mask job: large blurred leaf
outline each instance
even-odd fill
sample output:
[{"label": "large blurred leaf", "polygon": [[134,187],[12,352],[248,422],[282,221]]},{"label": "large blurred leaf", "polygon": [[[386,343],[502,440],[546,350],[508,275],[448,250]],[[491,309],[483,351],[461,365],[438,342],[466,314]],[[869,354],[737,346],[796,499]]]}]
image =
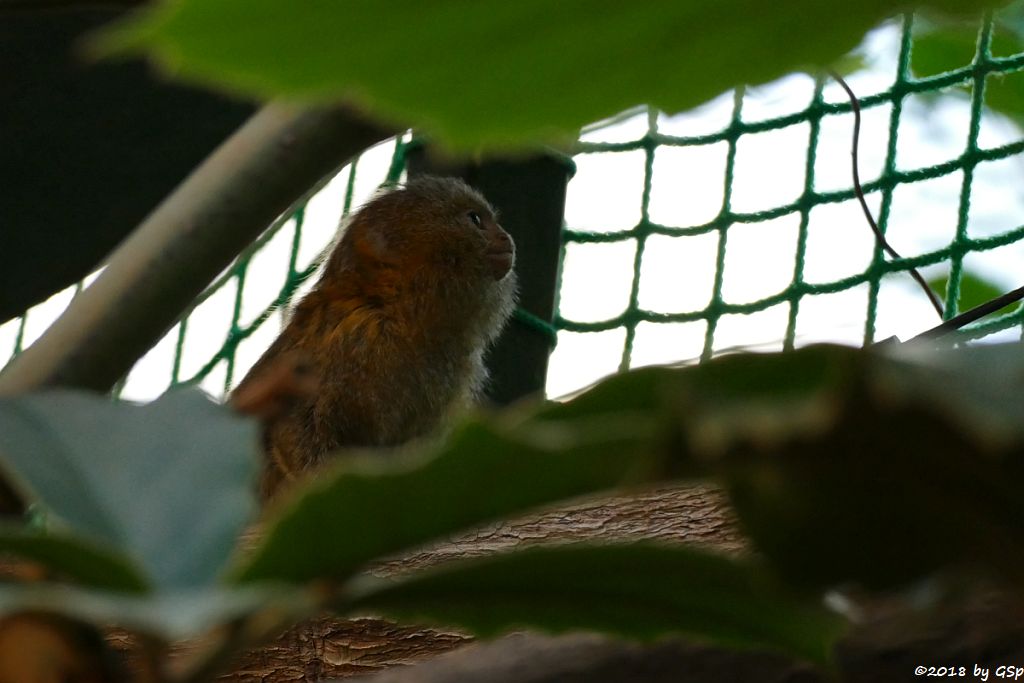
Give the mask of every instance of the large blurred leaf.
[{"label": "large blurred leaf", "polygon": [[781,354],[743,354],[724,357],[698,367],[675,370],[652,368],[609,379],[568,403],[546,407],[532,418],[563,424],[614,417],[620,401],[631,411],[642,408],[677,427],[678,452],[722,478],[730,488],[742,523],[760,549],[793,579],[825,586],[852,579],[878,586],[898,584],[952,563],[980,562],[1018,578],[1024,565],[1024,502],[1018,492],[1024,466],[1024,355],[1017,345],[933,353],[902,346],[897,359],[868,351],[822,346]]},{"label": "large blurred leaf", "polygon": [[[966,67],[972,63],[976,52],[979,32],[978,21],[923,20],[916,21],[911,66],[916,76],[930,76]],[[988,108],[1008,116],[1019,124],[1024,124],[1024,81],[1020,75],[1011,71],[1007,74],[995,73],[985,80],[985,103]],[[994,56],[1003,57],[1024,52],[1024,1],[1016,0],[996,14],[992,36],[991,51]],[[961,92],[969,92],[970,84],[958,87]]]},{"label": "large blurred leaf", "polygon": [[765,83],[795,70],[828,66],[856,46],[867,31],[882,20],[916,5],[965,13],[1001,4],[995,0],[863,0],[845,5],[840,20],[833,1],[803,0],[769,4],[755,0],[664,0],[628,3],[615,0],[520,1],[482,0],[436,3],[413,0],[350,0],[346,2],[263,0],[179,0],[161,4],[102,38],[103,50],[147,51],[159,64],[181,76],[259,95],[324,99],[353,98],[379,115],[425,129],[458,146],[509,146],[557,136],[574,136],[581,126],[645,102],[672,113],[691,108],[736,85]]},{"label": "large blurred leaf", "polygon": [[148,587],[147,582],[136,567],[124,557],[78,538],[55,534],[46,535],[0,525],[0,554],[10,554],[25,560],[37,562],[61,576],[82,584],[102,589],[135,592],[143,592]]},{"label": "large blurred leaf", "polygon": [[[805,428],[815,429],[814,416],[786,409],[789,402],[805,403],[808,397],[820,396],[846,383],[858,357],[857,352],[849,349],[821,345],[807,348],[797,353],[771,354],[736,354],[697,366],[678,368],[649,367],[609,377],[566,403],[551,403],[529,412],[524,419],[541,423],[561,423],[578,419],[593,421],[617,415],[622,411],[635,412],[673,423],[672,428],[678,432],[679,424],[694,422],[689,414],[691,407],[706,413],[730,409],[738,405],[752,407],[762,404],[772,412],[773,419],[783,419],[795,426],[810,418]],[[743,431],[756,430],[760,426],[752,421],[737,426]]]},{"label": "large blurred leaf", "polygon": [[148,634],[166,641],[173,641],[194,637],[233,619],[259,612],[272,613],[275,620],[308,616],[313,608],[311,599],[306,594],[277,587],[215,588],[174,589],[149,595],[134,595],[98,591],[72,586],[34,583],[30,584],[0,584],[0,617],[27,611],[58,614],[100,625],[112,625]]},{"label": "large blurred leaf", "polygon": [[[498,517],[519,513],[529,507],[627,482],[684,476],[718,476],[729,487],[742,523],[757,545],[789,578],[818,587],[854,579],[875,587],[905,582],[950,564],[978,562],[1019,579],[1024,572],[1024,503],[1017,490],[1024,473],[1024,356],[1016,344],[934,355],[900,346],[899,357],[841,347],[819,346],[781,354],[738,354],[686,369],[649,368],[611,378],[566,403],[519,411],[500,421],[471,421],[429,459],[352,463],[322,478],[282,511],[263,544],[238,572],[239,581],[344,578],[368,561]],[[336,529],[337,543],[324,543],[325,529]]]},{"label": "large blurred leaf", "polygon": [[842,631],[843,621],[816,604],[797,599],[779,588],[761,566],[685,548],[641,544],[628,546],[537,548],[447,565],[393,582],[370,582],[345,611],[369,611],[415,621],[429,621],[464,628],[477,635],[488,636],[524,627],[552,632],[592,630],[634,638],[653,639],[672,634],[686,634],[729,646],[769,648],[820,662],[827,661],[834,641]]},{"label": "large blurred leaf", "polygon": [[0,400],[0,464],[17,486],[52,510],[71,532],[121,552],[139,566],[154,585],[176,587],[208,584],[219,574],[241,530],[254,513],[253,481],[257,464],[258,438],[256,423],[210,401],[201,392],[190,390],[172,392],[146,406],[112,403],[108,398],[83,392],[57,391]]},{"label": "large blurred leaf", "polygon": [[[846,381],[824,392],[808,394],[797,409],[815,410],[825,417],[815,434],[776,430],[771,439],[756,439],[744,434],[742,425],[755,413],[763,423],[787,423],[789,416],[774,414],[771,407],[738,399],[728,419],[717,421],[722,470],[742,522],[759,547],[791,578],[825,586],[852,579],[878,588],[905,582],[950,564],[979,563],[1019,579],[1024,562],[1024,502],[1018,492],[1024,456],[1024,398],[1018,378],[1024,374],[1019,346],[1004,348],[964,349],[951,356],[902,356],[898,359],[835,350],[837,364],[854,361]],[[721,410],[695,410],[693,424],[722,415]]]},{"label": "large blurred leaf", "polygon": [[561,429],[557,425],[511,428],[489,420],[470,420],[426,458],[406,458],[376,454],[343,462],[337,470],[322,475],[296,499],[282,508],[259,547],[237,572],[238,581],[280,580],[299,581],[329,577],[338,579],[347,577],[368,562],[473,526],[521,512],[531,507],[632,482],[663,478],[672,472],[665,443],[655,426],[645,416],[627,411],[609,419],[592,422],[584,428]]},{"label": "large blurred leaf", "polygon": [[935,22],[919,18],[915,23],[913,50],[911,54],[911,65],[914,75],[918,77],[932,76],[965,67],[971,63],[975,54],[980,23],[974,21],[962,22]]}]

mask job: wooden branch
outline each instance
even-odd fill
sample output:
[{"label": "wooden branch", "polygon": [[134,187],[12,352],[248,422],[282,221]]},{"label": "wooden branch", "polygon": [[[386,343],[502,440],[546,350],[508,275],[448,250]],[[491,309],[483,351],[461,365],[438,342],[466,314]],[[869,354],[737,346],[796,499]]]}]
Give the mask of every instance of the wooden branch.
[{"label": "wooden branch", "polygon": [[181,312],[236,256],[276,218],[292,206],[316,181],[371,145],[394,134],[395,130],[372,123],[341,107],[302,108],[278,103],[264,107],[198,167],[115,251],[101,275],[33,345],[13,361],[0,378],[0,396],[56,385],[107,391],[174,324]]},{"label": "wooden branch", "polygon": [[912,681],[927,677],[917,671],[918,667],[947,667],[946,677],[962,680],[996,680],[998,666],[1024,667],[1024,639],[1019,638],[1024,609],[1018,597],[988,587],[974,588],[966,598],[925,612],[902,601],[877,607],[837,648],[834,677],[804,664],[768,653],[728,649],[679,640],[669,640],[646,646],[591,634],[575,634],[556,637],[521,633],[489,643],[475,644],[412,667],[395,668],[372,677],[358,679],[366,683],[631,683],[638,680],[644,683],[716,683],[721,680],[742,683],[874,683],[885,681]]},{"label": "wooden branch", "polygon": [[553,637],[536,634],[515,634],[490,643],[478,643],[411,668],[396,668],[371,677],[359,678],[364,683],[677,683],[716,683],[723,681],[758,683],[825,683],[809,665],[794,662],[772,654],[757,652],[741,653],[674,640],[646,646],[591,634],[575,634]]},{"label": "wooden branch", "polygon": [[[380,563],[374,571],[384,575],[397,575],[454,559],[481,556],[528,545],[584,540],[599,542],[650,539],[685,542],[735,553],[747,548],[733,521],[731,510],[721,492],[705,486],[662,487],[629,495],[591,499],[517,519],[488,526],[412,554]],[[374,618],[352,619],[323,618],[295,627],[269,645],[241,655],[230,674],[217,680],[238,683],[282,683],[367,674],[431,659],[472,642],[464,633],[407,624],[400,625]]]},{"label": "wooden branch", "polygon": [[[915,680],[914,668],[919,665],[988,666],[992,677],[1000,664],[1024,665],[1024,641],[1019,634],[1024,618],[1024,605],[1015,595],[976,585],[963,594],[959,592],[927,612],[901,598],[860,601],[861,620],[837,650],[835,679],[802,663],[767,653],[726,649],[680,639],[644,645],[587,634],[558,636],[516,635],[488,643],[474,643],[463,634],[372,619],[322,619],[296,627],[269,646],[242,655],[232,673],[218,680],[235,683],[311,681],[374,674],[366,683],[655,683],[684,680],[693,683],[720,681],[791,683],[867,682]],[[522,546],[576,540],[608,541],[650,538],[694,544],[731,553],[749,552],[724,496],[712,487],[686,486],[590,500],[484,528],[420,552],[380,564],[378,571],[393,575],[461,557],[477,556]]]}]

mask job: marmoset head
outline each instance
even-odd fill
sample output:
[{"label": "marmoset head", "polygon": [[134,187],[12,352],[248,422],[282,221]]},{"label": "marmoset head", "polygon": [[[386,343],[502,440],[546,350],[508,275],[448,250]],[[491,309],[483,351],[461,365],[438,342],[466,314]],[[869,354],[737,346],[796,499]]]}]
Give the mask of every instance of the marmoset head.
[{"label": "marmoset head", "polygon": [[397,271],[409,282],[445,276],[467,283],[475,281],[482,285],[499,282],[509,277],[514,263],[515,249],[513,241],[497,222],[494,209],[478,192],[459,179],[427,176],[411,180],[405,185],[382,193],[370,201],[353,215],[328,265],[328,271],[355,268],[360,271]]}]

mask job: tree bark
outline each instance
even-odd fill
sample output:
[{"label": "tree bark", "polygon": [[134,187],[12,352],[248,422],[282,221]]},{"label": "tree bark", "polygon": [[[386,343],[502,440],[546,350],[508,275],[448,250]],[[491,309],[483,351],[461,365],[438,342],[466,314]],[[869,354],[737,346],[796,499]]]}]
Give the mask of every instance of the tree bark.
[{"label": "tree bark", "polygon": [[[736,554],[747,547],[735,525],[723,493],[710,487],[689,486],[664,488],[627,495],[588,500],[514,520],[491,525],[408,556],[383,562],[375,570],[388,576],[455,559],[478,556],[523,546],[578,541],[623,541],[649,539],[688,543]],[[471,642],[467,635],[441,629],[396,624],[373,618],[347,620],[326,618],[296,626],[269,645],[241,655],[233,672],[220,680],[241,683],[277,683],[349,677],[427,660]]]},{"label": "tree bark", "polygon": [[[921,679],[915,667],[964,666],[962,679],[982,681],[981,670],[994,680],[1000,665],[1024,666],[1024,642],[1019,625],[1024,622],[1024,605],[1017,592],[978,582],[967,584],[946,584],[945,596],[923,610],[912,596],[858,597],[855,625],[837,647],[834,672],[825,672],[771,653],[727,649],[678,638],[645,645],[588,634],[561,635],[515,634],[490,642],[474,642],[467,635],[441,629],[394,623],[370,617],[349,620],[324,618],[295,627],[270,645],[242,654],[231,672],[219,680],[241,683],[273,683],[338,679],[370,675],[366,683],[653,683],[739,681],[782,683],[873,683]],[[710,486],[683,486],[591,499],[483,528],[413,554],[381,563],[375,571],[392,575],[459,558],[472,557],[523,546],[578,541],[622,541],[649,539],[687,543],[731,554],[750,552],[722,492]]]},{"label": "tree bark", "polygon": [[1024,642],[1019,629],[1024,612],[1017,597],[990,588],[980,588],[967,599],[932,610],[917,610],[904,605],[877,605],[837,648],[835,671],[830,673],[770,653],[731,650],[680,640],[668,640],[645,646],[592,634],[573,634],[555,637],[518,633],[490,643],[476,643],[415,667],[395,668],[361,681],[365,683],[661,683],[716,683],[723,681],[758,683],[884,683],[919,680],[931,677],[973,681],[1011,679],[1019,675],[1014,667],[1024,666]]}]

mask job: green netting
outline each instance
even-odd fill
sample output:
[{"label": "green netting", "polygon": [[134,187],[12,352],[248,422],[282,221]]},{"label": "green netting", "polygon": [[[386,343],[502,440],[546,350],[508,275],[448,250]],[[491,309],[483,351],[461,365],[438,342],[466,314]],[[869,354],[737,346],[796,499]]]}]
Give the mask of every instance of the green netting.
[{"label": "green netting", "polygon": [[[305,210],[303,205],[294,215],[282,217],[241,254],[232,267],[200,295],[184,316],[178,328],[171,385],[200,383],[221,361],[225,363],[224,393],[242,378],[235,376],[235,358],[238,345],[266,323],[272,313],[286,305],[300,286],[316,273],[327,253],[323,253],[304,269],[297,269],[297,256],[303,233]],[[188,377],[182,377],[180,372],[190,313],[209,298],[212,294],[228,284],[233,279],[237,282],[229,332],[223,346],[195,373]],[[286,281],[272,304],[247,325],[240,325],[241,311],[246,278],[253,257],[265,247],[290,220],[295,220]],[[397,181],[404,167],[404,142],[400,137],[396,142],[391,166],[383,182],[392,183]],[[342,215],[347,215],[352,208],[354,186],[358,164],[356,159],[349,170],[342,211]],[[315,194],[326,182],[314,189]]]},{"label": "green netting", "polygon": [[[855,197],[852,185],[836,191],[816,191],[815,172],[823,118],[852,111],[850,102],[828,103],[822,95],[828,78],[817,78],[811,103],[801,110],[753,123],[743,119],[745,91],[736,90],[730,120],[720,131],[684,138],[659,132],[656,112],[649,112],[646,133],[628,142],[579,142],[576,152],[580,159],[588,155],[610,155],[641,151],[645,160],[639,223],[627,229],[601,233],[570,225],[564,232],[563,256],[568,245],[636,241],[628,304],[620,314],[598,321],[574,320],[559,314],[553,322],[558,331],[590,333],[621,329],[625,332],[619,368],[629,368],[638,324],[706,321],[702,359],[707,359],[715,349],[716,330],[723,315],[755,313],[783,303],[790,307],[782,346],[790,349],[795,344],[797,317],[802,303],[808,295],[840,292],[867,285],[868,303],[863,322],[863,344],[875,342],[879,295],[883,277],[904,277],[908,268],[947,264],[946,318],[955,315],[966,256],[1024,240],[1024,226],[973,239],[967,231],[975,171],[979,163],[1009,158],[1024,150],[1024,140],[985,149],[978,145],[988,79],[1024,70],[1024,53],[998,57],[992,54],[993,29],[991,20],[981,27],[973,60],[960,68],[920,79],[911,73],[912,17],[903,21],[896,77],[891,87],[861,99],[862,110],[891,104],[888,141],[883,169],[878,178],[863,185],[865,193],[879,192],[882,202],[877,220],[882,231],[888,227],[894,190],[901,185],[962,173],[955,236],[947,245],[907,258],[888,261],[877,245],[869,265],[862,272],[825,282],[808,283],[805,276],[810,211],[819,206],[847,201]],[[302,268],[297,265],[297,254],[304,238],[305,211],[300,209],[294,217],[283,217],[254,244],[194,304],[175,331],[170,384],[198,383],[222,366],[224,392],[237,382],[236,353],[240,344],[266,325],[275,310],[285,305],[317,270],[319,259]],[[724,142],[728,148],[723,179],[724,197],[719,213],[703,224],[683,227],[655,223],[650,216],[650,200],[658,149],[707,145]],[[699,310],[671,314],[643,309],[640,304],[641,268],[651,236],[686,237],[717,233],[718,237],[711,302]],[[724,301],[722,287],[731,226],[760,223],[791,214],[800,216],[793,279],[782,291],[742,305]],[[805,170],[802,193],[796,200],[753,213],[736,212],[732,207],[738,141],[745,135],[777,130],[805,122],[810,128],[807,148],[791,151],[804,157]],[[897,168],[897,131],[907,96],[934,93],[960,87],[970,91],[970,124],[962,155],[941,163],[910,171]],[[287,225],[294,225],[287,276],[273,303],[247,325],[239,322],[251,260]],[[183,374],[182,359],[194,310],[224,288],[235,286],[232,317],[222,346],[195,373]],[[1020,325],[1024,319],[1024,308],[974,325],[959,338],[971,339]],[[381,182],[397,181],[404,168],[405,139],[393,143],[390,167]],[[349,171],[343,211],[351,209],[358,162]],[[546,324],[521,311],[519,319],[544,333]],[[14,353],[21,349],[25,326],[24,318],[18,329]]]},{"label": "green netting", "polygon": [[[717,322],[725,313],[754,313],[786,301],[791,305],[784,341],[785,348],[792,348],[801,299],[809,294],[838,292],[868,282],[870,289],[863,339],[865,345],[874,341],[880,280],[890,273],[946,262],[950,265],[945,317],[955,315],[965,254],[1013,243],[1024,238],[1024,226],[987,239],[970,239],[966,233],[974,169],[980,162],[1006,158],[1024,151],[1024,140],[991,149],[980,149],[977,144],[987,77],[1024,69],[1024,54],[996,58],[991,54],[992,24],[988,21],[981,30],[974,62],[954,71],[922,79],[911,76],[912,19],[904,21],[896,82],[889,90],[859,100],[863,110],[891,102],[890,134],[884,169],[879,178],[862,186],[865,193],[881,191],[882,199],[878,225],[885,232],[895,186],[963,171],[956,236],[949,246],[910,258],[886,261],[879,245],[870,266],[859,274],[822,284],[809,284],[803,279],[809,214],[814,206],[848,200],[855,196],[853,188],[832,192],[815,191],[815,165],[821,122],[825,115],[852,111],[851,103],[829,104],[821,96],[827,77],[817,79],[812,103],[805,110],[768,120],[749,123],[742,120],[744,90],[736,91],[730,125],[716,133],[692,137],[677,137],[659,134],[655,117],[650,115],[648,132],[634,142],[580,144],[578,154],[614,153],[642,149],[646,159],[640,223],[632,229],[608,234],[566,230],[565,242],[592,243],[636,239],[637,245],[629,307],[618,317],[599,322],[578,322],[560,317],[555,322],[559,329],[592,333],[622,327],[627,331],[620,368],[627,369],[638,322],[680,322],[702,320],[708,322],[702,360],[711,356]],[[682,228],[655,224],[648,216],[655,152],[659,146],[694,146],[723,141],[728,144],[724,202],[720,214],[704,225]],[[719,232],[715,285],[711,302],[704,310],[675,314],[658,313],[641,309],[638,304],[639,273],[646,243],[650,235],[690,236]],[[746,134],[779,129],[803,122],[811,124],[803,192],[797,201],[754,213],[735,213],[730,206],[738,138]],[[730,225],[761,222],[796,212],[801,218],[793,282],[783,292],[746,304],[729,304],[722,300],[722,279]],[[896,169],[897,130],[904,98],[913,93],[925,93],[965,84],[971,85],[971,127],[964,154],[948,162],[910,171]],[[970,337],[982,336],[1024,321],[1024,309],[974,326],[965,334]]]}]

